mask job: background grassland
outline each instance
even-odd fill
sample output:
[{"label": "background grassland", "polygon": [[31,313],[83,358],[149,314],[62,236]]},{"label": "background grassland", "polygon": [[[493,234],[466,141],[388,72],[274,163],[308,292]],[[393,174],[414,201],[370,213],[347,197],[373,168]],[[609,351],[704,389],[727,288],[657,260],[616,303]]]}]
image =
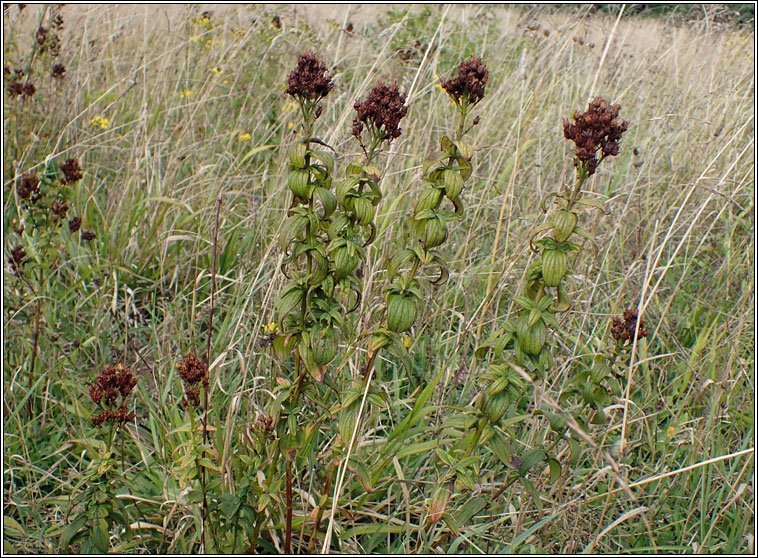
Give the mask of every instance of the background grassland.
[{"label": "background grassland", "polygon": [[[283,279],[277,235],[289,203],[286,155],[298,114],[283,93],[287,75],[303,48],[314,49],[334,70],[336,83],[316,127],[345,163],[359,151],[349,132],[353,105],[378,78],[396,79],[409,98],[402,134],[382,160],[384,200],[378,212],[379,234],[370,251],[362,315],[367,325],[377,319],[386,257],[407,240],[399,224],[417,198],[420,165],[455,117],[436,76],[450,76],[461,57],[479,54],[491,71],[486,97],[476,108],[482,122],[470,132],[475,172],[464,194],[466,214],[446,243],[451,279],[429,295],[412,337],[410,370],[390,358],[377,363],[377,383],[388,396],[384,407],[373,406],[363,425],[357,456],[368,464],[437,370],[446,371],[432,398],[435,408],[403,442],[408,451],[384,475],[370,499],[356,475],[348,475],[335,516],[332,550],[351,552],[583,552],[754,552],[755,283],[754,34],[717,25],[705,15],[686,27],[662,20],[496,7],[341,8],[318,14],[313,7],[216,7],[207,23],[198,18],[202,7],[65,7],[60,60],[68,68],[62,85],[40,73],[32,100],[4,97],[4,454],[4,550],[24,552],[56,551],[71,496],[93,456],[87,447],[95,436],[87,387],[103,364],[122,361],[138,371],[138,427],[130,426],[123,501],[140,514],[131,542],[112,532],[113,550],[137,552],[198,551],[198,511],[174,473],[184,419],[176,407],[183,393],[173,366],[188,349],[202,353],[207,334],[214,201],[222,199],[211,371],[213,442],[221,468],[243,447],[246,433],[268,401],[276,376],[284,373],[261,342]],[[607,337],[609,317],[638,304],[652,332],[628,375],[629,397],[608,409],[609,423],[590,432],[598,445],[616,458],[635,498],[621,492],[599,450],[590,448],[551,485],[547,470],[530,472],[539,502],[517,483],[489,502],[508,469],[485,450],[474,492],[462,487],[448,505],[458,530],[442,523],[430,535],[424,527],[436,464],[412,448],[439,436],[449,408],[465,406],[480,389],[473,351],[514,309],[512,302],[532,255],[527,247],[530,231],[545,220],[538,203],[572,178],[572,145],[563,138],[561,121],[597,94],[619,104],[630,125],[619,156],[603,164],[591,182],[592,197],[606,204],[611,214],[585,213],[585,226],[595,234],[599,249],[580,252],[568,284],[574,303],[552,340],[556,364],[542,387],[555,400],[578,355]],[[71,208],[98,237],[91,244],[62,232],[59,264],[47,280],[35,386],[28,392],[34,301],[6,262],[16,241],[10,222],[18,216],[13,177],[30,169],[40,173],[47,158],[78,157],[86,174],[73,190]],[[14,5],[3,17],[5,64],[14,67],[27,60],[35,28],[52,13],[31,5],[20,15]],[[296,471],[295,537],[308,522],[323,482],[322,464],[310,463]],[[526,452],[550,436],[546,420],[529,414],[513,426]],[[257,551],[281,551],[281,532],[264,530]],[[328,423],[318,442],[325,454],[333,440],[334,424]],[[362,349],[340,373],[358,375]],[[617,451],[622,429],[628,442],[622,456]],[[110,121],[106,129],[91,123],[97,115]],[[34,414],[24,412],[31,397]]]}]

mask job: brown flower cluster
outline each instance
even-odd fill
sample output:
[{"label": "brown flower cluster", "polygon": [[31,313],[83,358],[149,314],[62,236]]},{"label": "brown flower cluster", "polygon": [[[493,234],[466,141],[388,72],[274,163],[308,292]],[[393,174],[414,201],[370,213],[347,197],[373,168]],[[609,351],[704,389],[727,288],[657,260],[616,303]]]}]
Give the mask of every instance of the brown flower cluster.
[{"label": "brown flower cluster", "polygon": [[19,197],[23,200],[30,199],[34,202],[39,196],[39,179],[32,173],[24,173],[17,183],[17,192]]},{"label": "brown flower cluster", "polygon": [[93,231],[85,230],[80,233],[80,235],[82,240],[87,241],[91,241],[95,239],[97,234]]},{"label": "brown flower cluster", "polygon": [[317,58],[314,53],[305,52],[298,57],[297,67],[289,74],[286,93],[292,96],[312,101],[316,101],[324,97],[330,92],[333,87],[331,77],[327,73],[327,66]]},{"label": "brown flower cluster", "polygon": [[22,267],[24,263],[26,257],[26,253],[24,249],[21,245],[19,245],[12,249],[8,260],[13,272],[16,276],[20,277],[22,273]]},{"label": "brown flower cluster", "polygon": [[66,69],[64,65],[60,63],[57,63],[52,67],[51,74],[52,78],[61,79],[65,76]]},{"label": "brown flower cluster", "polygon": [[73,233],[78,231],[81,227],[82,221],[80,217],[75,217],[68,221],[69,232]]},{"label": "brown flower cluster", "polygon": [[[57,34],[52,29],[48,29],[42,26],[39,26],[35,36],[40,52],[44,53],[49,52],[51,56],[56,57],[60,54],[60,50],[61,42]],[[63,27],[63,18],[59,13],[53,22],[53,27],[57,30],[61,30]]]},{"label": "brown flower cluster", "polygon": [[96,378],[95,383],[89,386],[89,393],[92,400],[101,407],[102,411],[91,419],[93,424],[98,427],[107,421],[121,426],[135,419],[135,412],[127,412],[126,399],[132,393],[137,381],[131,369],[118,364],[114,366],[110,365],[103,368]]},{"label": "brown flower cluster", "polygon": [[440,83],[443,89],[458,103],[462,105],[475,105],[484,97],[485,91],[485,87],[489,78],[489,74],[483,61],[479,58],[472,55],[468,59],[461,61],[457,69],[459,75],[449,80],[440,79]]},{"label": "brown flower cluster", "polygon": [[258,434],[266,438],[271,441],[275,440],[276,438],[274,431],[273,417],[259,414],[257,421],[253,425],[251,429],[254,434]]},{"label": "brown flower cluster", "polygon": [[643,319],[638,318],[638,311],[635,309],[624,310],[623,317],[613,317],[611,333],[615,340],[621,342],[633,341],[635,338],[635,333],[639,322],[638,337],[645,337],[650,334]]},{"label": "brown flower cluster", "polygon": [[8,76],[8,80],[7,91],[10,96],[23,96],[25,100],[32,97],[36,93],[36,88],[30,80],[24,79],[25,73],[23,69],[16,68],[11,75],[10,67],[4,66],[4,76]]},{"label": "brown flower cluster", "polygon": [[200,391],[201,387],[207,389],[209,385],[209,371],[208,366],[193,353],[189,353],[183,356],[182,362],[177,363],[176,367],[183,382],[186,396],[182,401],[183,405],[198,409],[201,405],[200,398]]},{"label": "brown flower cluster", "polygon": [[380,81],[370,90],[367,99],[362,102],[356,102],[354,106],[357,114],[353,121],[353,127],[352,134],[359,139],[365,124],[370,125],[382,139],[396,139],[401,133],[400,122],[409,109],[405,104],[406,96],[400,93],[396,81],[388,85]]},{"label": "brown flower cluster", "polygon": [[69,208],[67,202],[63,201],[56,201],[51,205],[50,210],[56,219],[65,219]]},{"label": "brown flower cluster", "polygon": [[573,116],[575,123],[571,125],[568,119],[563,119],[564,137],[576,143],[575,165],[584,164],[589,176],[594,174],[598,163],[597,154],[598,149],[601,150],[601,159],[610,156],[616,156],[619,152],[618,141],[627,129],[629,123],[618,118],[620,105],[609,105],[603,98],[596,98],[588,105],[588,110],[584,113],[575,112]]},{"label": "brown flower cluster", "polygon": [[71,184],[80,180],[83,175],[78,160],[74,158],[70,158],[65,163],[60,166],[60,170],[65,174],[61,180],[61,184]]}]

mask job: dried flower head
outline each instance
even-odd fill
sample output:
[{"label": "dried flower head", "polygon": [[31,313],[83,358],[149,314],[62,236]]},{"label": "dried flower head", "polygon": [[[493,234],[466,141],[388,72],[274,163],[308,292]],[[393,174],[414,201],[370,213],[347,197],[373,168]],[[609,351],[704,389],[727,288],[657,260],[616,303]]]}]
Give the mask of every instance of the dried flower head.
[{"label": "dried flower head", "polygon": [[50,208],[50,209],[55,218],[60,219],[65,219],[69,208],[67,202],[54,201]]},{"label": "dried flower head", "polygon": [[82,221],[80,217],[75,217],[68,221],[68,223],[69,231],[73,233],[78,231],[81,227]]},{"label": "dried flower head", "polygon": [[22,267],[24,263],[26,256],[26,252],[22,246],[19,245],[12,249],[8,260],[13,272],[16,276],[20,276],[22,271]]},{"label": "dried flower head", "polygon": [[35,34],[36,40],[39,46],[43,46],[47,39],[47,34],[48,30],[42,26],[39,26]]},{"label": "dried flower head", "polygon": [[353,121],[353,135],[359,137],[363,129],[364,124],[370,126],[383,139],[396,139],[401,133],[400,122],[409,109],[405,105],[406,95],[400,94],[396,81],[388,85],[380,81],[370,90],[367,99],[362,102],[356,102],[354,106],[357,114]]},{"label": "dried flower head", "polygon": [[598,163],[597,150],[601,150],[601,158],[618,155],[620,149],[618,143],[623,133],[627,130],[628,122],[618,118],[620,105],[609,105],[603,98],[596,98],[589,104],[587,112],[581,113],[576,110],[573,116],[575,123],[571,125],[568,119],[563,119],[564,137],[576,143],[575,166],[584,165],[588,175],[594,174]]},{"label": "dried flower head", "polygon": [[17,184],[17,190],[18,196],[22,199],[28,199],[33,196],[38,192],[39,184],[39,180],[33,173],[24,173],[21,177]]},{"label": "dried flower head", "polygon": [[633,342],[635,338],[635,332],[639,332],[637,338],[649,336],[649,331],[643,319],[639,318],[637,309],[629,309],[624,311],[623,318],[619,317],[613,317],[612,324],[611,333],[615,340],[623,343],[628,342]]},{"label": "dried flower head", "polygon": [[327,73],[327,66],[317,58],[314,53],[305,52],[298,57],[297,67],[289,74],[286,93],[294,97],[298,97],[312,101],[316,101],[324,97],[330,92],[333,87],[331,77]]},{"label": "dried flower head", "polygon": [[32,82],[31,81],[27,81],[23,86],[23,95],[28,98],[32,97],[35,93],[36,92],[36,88]]},{"label": "dried flower head", "polygon": [[65,76],[66,69],[64,65],[60,63],[57,63],[52,67],[51,74],[52,78],[61,79]]},{"label": "dried flower head", "polygon": [[107,421],[122,425],[135,419],[135,413],[128,413],[126,407],[126,400],[136,386],[137,380],[130,368],[118,364],[104,367],[99,373],[94,383],[89,386],[88,390],[92,401],[101,407],[102,411],[91,419],[94,425],[98,427]]},{"label": "dried flower head", "polygon": [[461,61],[457,69],[459,75],[449,80],[440,79],[440,83],[442,87],[460,106],[473,105],[477,104],[484,96],[485,92],[485,87],[489,78],[489,74],[481,58],[472,55],[468,59]]},{"label": "dried flower head", "polygon": [[24,86],[18,81],[10,81],[8,85],[7,89],[9,96],[21,96],[24,92]]},{"label": "dried flower head", "polygon": [[95,239],[97,234],[93,231],[85,230],[83,230],[80,234],[82,240],[87,241],[91,241]]},{"label": "dried flower head", "polygon": [[70,158],[65,163],[60,166],[60,170],[65,174],[61,180],[62,184],[70,184],[79,181],[83,175],[78,160],[74,158]]},{"label": "dried flower head", "polygon": [[183,401],[184,405],[196,408],[200,408],[200,391],[201,387],[207,389],[209,385],[209,370],[207,365],[193,353],[189,353],[184,355],[181,362],[176,365],[180,377],[183,382],[186,396]]}]

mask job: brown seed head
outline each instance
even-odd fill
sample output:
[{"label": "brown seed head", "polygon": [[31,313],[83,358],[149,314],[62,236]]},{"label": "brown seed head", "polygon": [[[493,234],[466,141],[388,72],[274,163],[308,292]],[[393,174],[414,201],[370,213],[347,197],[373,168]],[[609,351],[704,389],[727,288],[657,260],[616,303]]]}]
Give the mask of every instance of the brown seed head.
[{"label": "brown seed head", "polygon": [[24,173],[17,184],[17,193],[21,199],[28,199],[38,192],[39,180],[33,173]]},{"label": "brown seed head", "polygon": [[26,257],[26,253],[24,249],[21,245],[19,245],[12,249],[8,260],[15,275],[20,277],[22,271],[22,267]]},{"label": "brown seed head", "polygon": [[61,219],[65,219],[67,212],[69,208],[66,202],[55,201],[51,206],[50,210],[56,218]]},{"label": "brown seed head", "polygon": [[206,389],[209,387],[209,371],[206,363],[192,353],[184,355],[181,362],[176,365],[180,377],[184,385],[185,393],[184,404],[196,408],[200,407],[200,392],[201,386]]},{"label": "brown seed head", "polygon": [[383,139],[396,139],[401,133],[400,122],[409,109],[405,104],[406,96],[400,93],[396,81],[388,85],[380,81],[370,90],[367,99],[362,102],[356,102],[354,108],[358,114],[353,121],[353,135],[359,137],[365,123],[370,125],[379,133],[383,135]]},{"label": "brown seed head", "polygon": [[289,74],[288,81],[288,86],[285,92],[294,97],[298,97],[312,101],[316,101],[324,97],[330,92],[333,87],[331,77],[327,73],[327,67],[313,53],[305,52],[299,56],[296,68]]},{"label": "brown seed head", "polygon": [[52,77],[58,79],[63,79],[66,69],[64,65],[60,63],[57,63],[52,67],[51,74]]},{"label": "brown seed head", "polygon": [[68,223],[69,231],[73,233],[78,231],[80,229],[82,221],[80,217],[73,217]]},{"label": "brown seed head", "polygon": [[62,184],[70,184],[79,181],[83,175],[78,160],[74,158],[70,158],[65,163],[60,166],[60,170],[65,174],[61,180]]},{"label": "brown seed head", "polygon": [[97,234],[93,231],[85,230],[83,230],[80,234],[82,240],[87,241],[91,241],[95,239]]},{"label": "brown seed head", "polygon": [[638,311],[635,309],[624,310],[623,317],[613,317],[612,324],[611,333],[615,340],[622,343],[633,342],[635,338],[635,332],[637,332],[638,338],[649,336],[649,331],[643,319],[638,318]]},{"label": "brown seed head", "polygon": [[440,83],[444,90],[458,103],[463,103],[467,105],[475,105],[484,97],[485,91],[485,87],[489,78],[489,74],[483,61],[479,58],[472,55],[468,59],[461,61],[457,69],[459,75],[449,80],[440,79]]},{"label": "brown seed head", "polygon": [[576,146],[575,157],[575,165],[584,164],[590,176],[594,173],[598,164],[597,153],[600,149],[602,158],[617,155],[620,150],[618,143],[622,135],[628,129],[628,122],[618,119],[620,105],[609,105],[603,98],[595,98],[589,105],[585,113],[574,112],[573,118],[575,123],[571,124],[568,119],[563,119],[564,137],[574,142]]}]

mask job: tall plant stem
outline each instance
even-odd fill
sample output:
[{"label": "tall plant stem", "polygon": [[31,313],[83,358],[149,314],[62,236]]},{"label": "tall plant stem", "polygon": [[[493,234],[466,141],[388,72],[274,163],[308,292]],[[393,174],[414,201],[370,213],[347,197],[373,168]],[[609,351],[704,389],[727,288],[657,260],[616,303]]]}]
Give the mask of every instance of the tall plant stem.
[{"label": "tall plant stem", "polygon": [[[210,361],[213,330],[214,299],[216,284],[216,263],[217,245],[221,199],[219,196],[216,202],[216,207],[212,250],[210,304],[207,346],[205,359],[208,367],[208,375],[210,375]],[[201,481],[203,496],[203,504],[201,510],[201,522],[203,549],[207,553],[206,521],[207,519],[208,505],[206,482],[206,468],[202,467]],[[203,442],[204,448],[207,443],[208,436],[207,421],[209,406],[209,385],[204,386],[204,410],[202,419],[203,433]]]}]

